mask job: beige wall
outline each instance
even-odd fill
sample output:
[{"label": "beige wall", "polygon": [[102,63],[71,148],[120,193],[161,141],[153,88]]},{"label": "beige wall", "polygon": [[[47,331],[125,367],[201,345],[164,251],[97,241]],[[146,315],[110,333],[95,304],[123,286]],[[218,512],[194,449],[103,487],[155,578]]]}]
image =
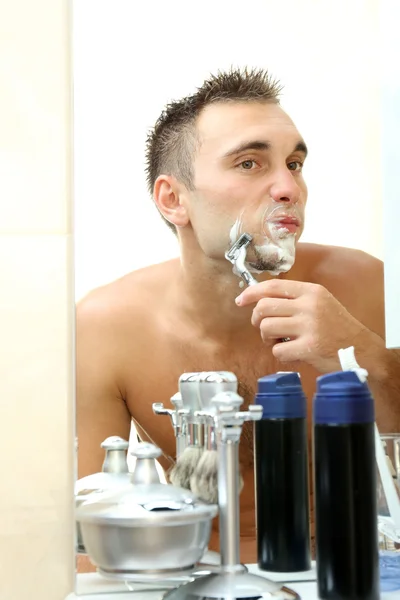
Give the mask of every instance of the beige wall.
[{"label": "beige wall", "polygon": [[73,588],[74,567],[72,530],[74,437],[72,370],[73,293],[72,278],[71,154],[70,11],[68,0],[15,0],[1,3],[0,12],[0,351],[0,600],[63,600]]}]

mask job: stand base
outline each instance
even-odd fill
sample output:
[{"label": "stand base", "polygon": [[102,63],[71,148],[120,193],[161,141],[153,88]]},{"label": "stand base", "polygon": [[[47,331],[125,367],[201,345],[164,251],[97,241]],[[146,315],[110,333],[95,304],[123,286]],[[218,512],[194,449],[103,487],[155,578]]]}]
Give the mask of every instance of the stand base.
[{"label": "stand base", "polygon": [[195,600],[199,599],[204,600],[221,600],[250,599],[255,600],[259,598],[265,600],[269,599],[274,600],[302,600],[297,593],[278,582],[274,582],[263,577],[243,571],[239,572],[213,573],[182,585],[175,589],[168,592],[164,595],[163,600]]}]

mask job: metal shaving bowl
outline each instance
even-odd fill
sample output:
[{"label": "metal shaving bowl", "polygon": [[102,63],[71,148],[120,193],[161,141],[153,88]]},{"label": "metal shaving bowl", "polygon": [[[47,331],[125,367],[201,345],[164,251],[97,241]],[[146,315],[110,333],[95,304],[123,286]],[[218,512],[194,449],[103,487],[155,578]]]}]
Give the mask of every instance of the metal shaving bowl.
[{"label": "metal shaving bowl", "polygon": [[[84,477],[76,481],[75,486],[75,506],[78,507],[89,498],[94,500],[94,495],[119,488],[126,487],[130,481],[126,456],[129,445],[129,442],[117,436],[107,437],[100,445],[105,451],[105,456],[101,472]],[[76,552],[79,554],[86,554],[86,550],[83,543],[79,523],[76,523]]]},{"label": "metal shaving bowl", "polygon": [[210,539],[212,520],[217,514],[219,507],[201,502],[189,491],[171,485],[154,483],[150,484],[132,484],[116,491],[98,494],[82,503],[76,510],[76,518],[79,523],[83,542],[87,553],[99,572],[109,578],[124,580],[153,579],[160,579],[191,570],[202,558]]}]

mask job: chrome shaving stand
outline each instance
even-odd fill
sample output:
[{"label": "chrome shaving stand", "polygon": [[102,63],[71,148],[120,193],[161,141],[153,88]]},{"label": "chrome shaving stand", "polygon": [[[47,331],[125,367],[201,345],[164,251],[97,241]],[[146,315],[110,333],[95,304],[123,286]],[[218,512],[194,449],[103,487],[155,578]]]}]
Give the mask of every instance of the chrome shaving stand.
[{"label": "chrome shaving stand", "polygon": [[262,415],[262,406],[250,406],[248,411],[238,412],[243,400],[236,392],[220,392],[212,399],[209,411],[199,411],[199,416],[207,416],[214,421],[219,461],[218,480],[221,565],[217,567],[215,572],[199,577],[164,594],[164,600],[231,600],[248,598],[254,600],[258,598],[277,600],[300,600],[300,596],[292,590],[278,583],[248,572],[247,568],[240,563],[240,526],[239,503],[239,444],[243,422],[251,420],[259,420]]},{"label": "chrome shaving stand", "polygon": [[163,403],[152,403],[153,412],[158,415],[168,415],[171,420],[176,440],[176,458],[178,459],[187,447],[193,447],[201,449],[214,449],[214,420],[210,415],[216,412],[211,403],[216,394],[227,391],[237,392],[238,385],[236,376],[232,372],[216,371],[214,372],[205,372],[185,373],[180,376],[179,383],[179,391],[170,399],[174,409],[165,408]]}]

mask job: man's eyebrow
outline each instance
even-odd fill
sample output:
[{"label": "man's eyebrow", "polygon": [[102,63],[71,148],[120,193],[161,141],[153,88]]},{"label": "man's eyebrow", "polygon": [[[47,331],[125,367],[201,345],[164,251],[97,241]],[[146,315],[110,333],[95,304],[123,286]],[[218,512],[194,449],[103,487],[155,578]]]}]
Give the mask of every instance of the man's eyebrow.
[{"label": "man's eyebrow", "polygon": [[240,144],[234,148],[230,150],[225,154],[224,154],[223,158],[228,158],[246,151],[253,150],[269,150],[271,147],[271,143],[268,141],[254,140],[252,141],[244,142]]},{"label": "man's eyebrow", "polygon": [[305,154],[305,158],[308,154],[308,149],[304,141],[302,140],[298,142],[295,147],[294,152],[299,151],[297,152],[301,152]]},{"label": "man's eyebrow", "polygon": [[[264,140],[253,140],[251,141],[242,143],[237,146],[223,155],[223,158],[228,158],[250,150],[257,150],[266,151],[270,150],[272,146],[270,141]],[[307,157],[308,151],[307,146],[303,140],[300,140],[296,145],[293,152],[303,152]]]}]

